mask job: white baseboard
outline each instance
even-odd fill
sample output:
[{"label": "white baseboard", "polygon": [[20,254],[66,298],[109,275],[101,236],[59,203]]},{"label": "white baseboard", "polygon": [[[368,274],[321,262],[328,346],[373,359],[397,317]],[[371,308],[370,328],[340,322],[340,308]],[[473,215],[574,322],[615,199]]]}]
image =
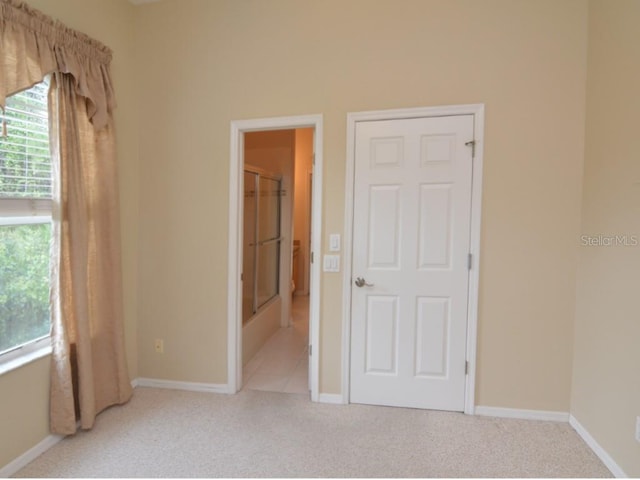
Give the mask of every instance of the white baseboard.
[{"label": "white baseboard", "polygon": [[190,391],[214,393],[225,394],[229,393],[229,389],[227,384],[216,384],[208,383],[188,382],[146,378],[138,378],[134,380],[136,387],[147,387],[169,389]]},{"label": "white baseboard", "polygon": [[569,420],[570,424],[585,442],[605,465],[616,478],[627,478],[626,474],[622,469],[581,424],[573,415],[570,415]]},{"label": "white baseboard", "polygon": [[486,416],[491,416],[504,418],[525,419],[529,420],[550,421],[567,423],[569,420],[569,412],[563,412],[536,410],[517,409],[497,407],[477,406],[475,408],[475,415]]},{"label": "white baseboard", "polygon": [[344,397],[340,394],[332,394],[320,393],[318,397],[318,403],[337,404],[345,404]]},{"label": "white baseboard", "polygon": [[66,436],[61,435],[49,435],[33,447],[0,469],[0,478],[7,478],[14,474],[52,447]]}]

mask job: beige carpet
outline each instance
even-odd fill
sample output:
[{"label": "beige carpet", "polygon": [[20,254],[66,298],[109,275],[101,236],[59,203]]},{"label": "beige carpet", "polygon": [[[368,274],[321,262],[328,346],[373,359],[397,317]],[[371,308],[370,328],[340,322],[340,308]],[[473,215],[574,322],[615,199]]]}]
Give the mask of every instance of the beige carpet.
[{"label": "beige carpet", "polygon": [[304,395],[244,391],[234,396],[142,388],[138,388],[129,405],[112,408],[100,415],[94,429],[63,440],[18,473],[18,477],[607,477],[610,473],[568,424],[471,416],[453,413],[354,405],[342,406],[311,403]]}]

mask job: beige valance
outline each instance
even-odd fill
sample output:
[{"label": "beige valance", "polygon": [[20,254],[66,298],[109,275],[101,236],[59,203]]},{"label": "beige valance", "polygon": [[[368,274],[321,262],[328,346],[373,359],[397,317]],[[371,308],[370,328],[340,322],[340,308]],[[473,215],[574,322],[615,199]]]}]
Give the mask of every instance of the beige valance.
[{"label": "beige valance", "polygon": [[87,115],[96,129],[100,129],[107,125],[109,115],[116,105],[109,69],[112,53],[109,48],[84,34],[71,29],[18,0],[0,0],[0,106],[4,107],[6,97],[19,91],[29,88],[43,79],[45,75],[56,71],[73,75],[76,94],[86,99]]}]

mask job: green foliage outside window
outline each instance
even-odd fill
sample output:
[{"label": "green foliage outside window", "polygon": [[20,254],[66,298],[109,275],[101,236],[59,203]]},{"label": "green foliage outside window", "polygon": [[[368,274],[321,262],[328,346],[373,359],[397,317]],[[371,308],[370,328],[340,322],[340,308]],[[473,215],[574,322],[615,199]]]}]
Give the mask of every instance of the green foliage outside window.
[{"label": "green foliage outside window", "polygon": [[49,334],[50,326],[49,295],[49,260],[51,228],[48,224],[0,226],[0,352]]}]

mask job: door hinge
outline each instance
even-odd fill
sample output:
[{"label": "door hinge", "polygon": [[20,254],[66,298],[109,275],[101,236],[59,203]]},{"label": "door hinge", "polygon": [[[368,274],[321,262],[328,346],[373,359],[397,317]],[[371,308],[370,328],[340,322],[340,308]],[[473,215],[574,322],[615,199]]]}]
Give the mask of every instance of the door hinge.
[{"label": "door hinge", "polygon": [[475,158],[475,151],[476,141],[474,140],[472,140],[465,143],[465,146],[467,146],[471,147],[472,151],[472,158]]},{"label": "door hinge", "polygon": [[314,263],[314,252],[311,252],[311,263]]},{"label": "door hinge", "polygon": [[466,376],[469,372],[469,362],[467,361],[465,361],[465,374]]},{"label": "door hinge", "polygon": [[313,355],[312,354],[312,346],[310,343],[309,348],[309,356]]},{"label": "door hinge", "polygon": [[470,252],[468,255],[468,270],[471,270],[472,268],[473,260],[473,256]]}]

